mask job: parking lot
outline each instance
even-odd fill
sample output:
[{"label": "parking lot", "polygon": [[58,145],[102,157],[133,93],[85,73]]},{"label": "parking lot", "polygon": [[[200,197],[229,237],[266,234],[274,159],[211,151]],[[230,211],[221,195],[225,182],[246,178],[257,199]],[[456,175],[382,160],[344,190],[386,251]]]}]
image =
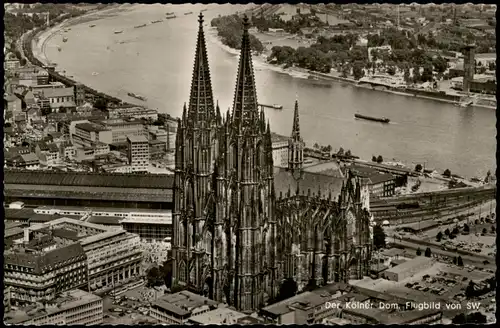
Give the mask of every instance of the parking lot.
[{"label": "parking lot", "polygon": [[141,286],[114,297],[107,295],[103,297],[104,311],[104,324],[138,324],[147,323],[152,324],[156,323],[155,320],[148,316],[149,306],[158,298],[162,296],[165,292],[161,290]]}]

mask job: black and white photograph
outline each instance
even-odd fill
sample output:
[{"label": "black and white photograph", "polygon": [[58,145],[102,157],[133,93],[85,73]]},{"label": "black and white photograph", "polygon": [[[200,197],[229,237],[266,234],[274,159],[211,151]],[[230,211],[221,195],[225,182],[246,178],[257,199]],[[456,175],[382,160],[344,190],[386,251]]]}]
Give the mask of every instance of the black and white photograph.
[{"label": "black and white photograph", "polygon": [[4,325],[265,325],[308,324],[343,325],[496,324],[496,229],[497,153],[496,5],[473,3],[225,3],[120,3],[4,2],[3,210],[4,214],[3,295]]}]

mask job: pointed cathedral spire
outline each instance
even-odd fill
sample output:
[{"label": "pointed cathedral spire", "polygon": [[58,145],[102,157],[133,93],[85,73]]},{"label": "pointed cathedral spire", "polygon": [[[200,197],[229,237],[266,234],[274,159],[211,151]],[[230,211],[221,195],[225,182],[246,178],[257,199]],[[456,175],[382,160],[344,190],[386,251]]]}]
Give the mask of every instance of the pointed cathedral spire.
[{"label": "pointed cathedral spire", "polygon": [[188,116],[195,122],[206,121],[215,117],[214,105],[210,74],[204,33],[203,28],[203,15],[200,13],[198,21],[199,22],[199,26],[193,71],[190,95]]},{"label": "pointed cathedral spire", "polygon": [[183,110],[182,118],[182,122],[185,126],[186,123],[187,117],[187,112],[186,103],[184,103]]},{"label": "pointed cathedral spire", "polygon": [[298,99],[297,101],[296,99],[295,104],[294,115],[292,133],[292,139],[296,141],[298,141],[301,139],[300,136],[299,114],[299,112]]},{"label": "pointed cathedral spire", "polygon": [[233,107],[233,121],[238,129],[244,126],[248,126],[257,121],[258,115],[258,106],[252,61],[250,41],[250,36],[248,31],[250,23],[248,17],[245,15],[243,19],[243,32],[240,56],[237,77],[234,100]]}]

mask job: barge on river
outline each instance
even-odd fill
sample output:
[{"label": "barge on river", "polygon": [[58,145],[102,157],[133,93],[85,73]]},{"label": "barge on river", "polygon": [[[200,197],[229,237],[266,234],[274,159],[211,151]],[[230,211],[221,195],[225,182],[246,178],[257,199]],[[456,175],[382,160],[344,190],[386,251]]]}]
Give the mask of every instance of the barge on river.
[{"label": "barge on river", "polygon": [[384,117],[380,118],[363,115],[359,114],[354,114],[355,118],[360,119],[368,120],[378,122],[385,123],[389,123],[390,121],[390,119]]}]

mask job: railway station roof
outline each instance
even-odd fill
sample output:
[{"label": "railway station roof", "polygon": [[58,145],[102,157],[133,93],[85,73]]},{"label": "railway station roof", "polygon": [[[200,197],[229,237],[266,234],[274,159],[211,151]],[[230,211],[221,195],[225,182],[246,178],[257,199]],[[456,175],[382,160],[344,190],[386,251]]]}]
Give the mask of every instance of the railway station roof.
[{"label": "railway station roof", "polygon": [[127,174],[105,173],[59,172],[37,171],[30,171],[6,170],[4,177],[4,184],[25,184],[36,185],[81,186],[103,187],[132,188],[172,189],[174,179],[173,175],[155,174],[139,174],[135,175]]}]

